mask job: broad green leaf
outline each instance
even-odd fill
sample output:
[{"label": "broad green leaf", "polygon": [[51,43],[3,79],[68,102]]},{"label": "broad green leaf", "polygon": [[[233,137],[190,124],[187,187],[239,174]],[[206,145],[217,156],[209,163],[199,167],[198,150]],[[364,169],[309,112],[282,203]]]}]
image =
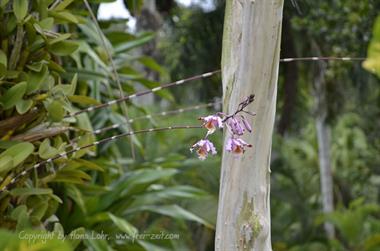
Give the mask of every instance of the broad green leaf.
[{"label": "broad green leaf", "polygon": [[80,170],[61,170],[54,176],[52,181],[57,182],[71,183],[78,184],[83,184],[85,180],[91,180],[91,176],[90,176],[86,173]]},{"label": "broad green leaf", "polygon": [[33,101],[29,99],[27,100],[20,100],[16,105],[16,109],[19,114],[23,114],[27,112],[32,106],[33,105]]},{"label": "broad green leaf", "polygon": [[13,158],[10,156],[4,156],[0,157],[0,172],[4,172],[11,169],[13,166]]},{"label": "broad green leaf", "polygon": [[130,223],[124,219],[116,216],[114,214],[110,213],[108,213],[108,215],[110,219],[120,230],[130,235],[131,236],[136,236],[134,235],[138,233],[138,230]]},{"label": "broad green leaf", "polygon": [[35,62],[31,64],[26,65],[28,69],[29,69],[35,72],[41,72],[42,68],[43,68],[43,66],[47,64],[47,62],[43,60],[44,61]]},{"label": "broad green leaf", "polygon": [[100,66],[104,69],[109,72],[109,70],[107,66],[99,56],[85,41],[82,41],[78,43],[80,43],[79,50],[81,52],[85,53],[89,56]]},{"label": "broad green leaf", "polygon": [[[138,208],[135,208],[136,211],[148,211],[172,217],[176,219],[180,219],[194,221],[202,224],[207,227],[214,230],[214,226],[198,216],[187,210],[177,205],[165,205],[163,206],[142,206]],[[130,213],[132,212],[127,210],[126,213]]]},{"label": "broad green leaf", "polygon": [[28,142],[23,142],[12,146],[0,154],[0,159],[2,159],[6,156],[8,156],[12,158],[12,166],[11,168],[15,167],[21,163],[23,161],[33,152],[34,148],[33,144],[32,144]]},{"label": "broad green leaf", "polygon": [[199,199],[207,195],[206,192],[197,188],[189,186],[176,186],[172,187],[165,187],[157,191],[147,192],[136,198],[130,207],[133,207],[158,203],[159,202],[168,200],[185,199]]},{"label": "broad green leaf", "polygon": [[6,6],[6,4],[10,1],[8,0],[1,0],[0,3],[0,7],[2,7],[2,8]]},{"label": "broad green leaf", "polygon": [[92,98],[87,96],[77,95],[71,95],[73,96],[68,96],[68,98],[71,102],[76,103],[83,105],[96,105],[100,102]]},{"label": "broad green leaf", "polygon": [[49,61],[48,65],[50,69],[56,71],[60,73],[64,73],[65,71],[65,69],[63,67],[52,60],[49,60]]},{"label": "broad green leaf", "polygon": [[55,156],[59,153],[59,151],[58,149],[51,146],[50,143],[50,141],[47,137],[46,140],[45,138],[41,144],[40,144],[38,153],[41,158],[43,159],[47,159],[51,158]]},{"label": "broad green leaf", "polygon": [[16,207],[11,213],[11,218],[16,220],[20,217],[21,217],[22,214],[26,214],[27,213],[27,209],[26,205],[20,205]]},{"label": "broad green leaf", "polygon": [[68,237],[70,238],[66,239],[70,242],[71,246],[72,249],[75,250],[82,240],[80,238],[76,238],[76,236],[84,236],[85,232],[85,228],[81,227],[76,229],[75,229],[69,233]]},{"label": "broad green leaf", "polygon": [[125,0],[124,3],[125,3],[127,8],[131,13],[133,15],[138,15],[140,12],[144,4],[144,0]]},{"label": "broad green leaf", "polygon": [[10,191],[11,195],[16,196],[22,196],[39,195],[48,195],[53,193],[53,190],[49,188],[33,188],[24,187],[20,188],[15,188]]},{"label": "broad green leaf", "polygon": [[[26,93],[29,94],[39,89],[48,76],[48,68],[45,64],[41,64],[41,66],[40,71],[32,71],[28,73],[29,78],[27,83],[28,83],[27,89]],[[35,70],[38,70],[38,68],[35,68]]]},{"label": "broad green leaf", "polygon": [[117,200],[117,199],[127,195],[131,192],[132,189],[138,186],[144,186],[152,183],[158,180],[168,178],[174,176],[178,171],[175,169],[171,169],[140,169],[123,177],[114,184],[112,186],[112,191],[102,196],[101,201],[100,209],[105,209]]},{"label": "broad green leaf", "polygon": [[25,93],[27,87],[27,83],[24,81],[15,85],[5,92],[5,94],[1,97],[0,98],[0,102],[5,110],[9,109],[16,105],[16,103],[20,101]]},{"label": "broad green leaf", "polygon": [[[88,250],[97,251],[115,251],[105,239],[98,239],[92,238],[88,238],[84,240],[85,246],[89,247],[90,249]],[[86,233],[90,235],[92,234],[90,233]]]},{"label": "broad green leaf", "polygon": [[5,53],[1,50],[0,51],[0,63],[4,65],[5,66],[7,66],[7,57]]},{"label": "broad green leaf", "polygon": [[48,208],[48,201],[46,200],[41,200],[40,202],[32,205],[33,210],[30,215],[32,220],[35,220],[40,221],[45,214]]},{"label": "broad green leaf", "polygon": [[63,118],[65,114],[65,111],[60,101],[55,100],[48,104],[46,108],[48,112],[49,117],[52,121],[57,122],[61,121]]},{"label": "broad green leaf", "polygon": [[60,3],[53,9],[57,11],[61,11],[63,10],[73,2],[75,1],[73,0],[64,0],[60,2]]},{"label": "broad green leaf", "polygon": [[79,21],[77,17],[69,12],[70,11],[49,11],[49,14],[59,20],[60,20],[73,23],[79,23]]},{"label": "broad green leaf", "polygon": [[71,37],[71,34],[67,33],[65,34],[59,34],[58,37],[55,38],[48,41],[49,44],[51,45],[67,39]]},{"label": "broad green leaf", "polygon": [[146,250],[163,251],[169,251],[173,249],[162,248],[164,247],[157,245],[151,243],[147,241],[141,240],[137,240],[138,243]]},{"label": "broad green leaf", "polygon": [[376,20],[373,30],[373,37],[368,47],[367,59],[363,62],[363,67],[367,70],[375,74],[379,77],[380,77],[380,18],[379,16]]},{"label": "broad green leaf", "polygon": [[46,18],[42,20],[38,23],[41,28],[45,30],[51,30],[53,28],[54,22],[54,18],[50,17],[49,17],[47,18]]},{"label": "broad green leaf", "polygon": [[136,47],[137,47],[146,43],[153,39],[155,35],[153,34],[155,33],[146,33],[134,40],[123,43],[121,43],[115,47],[115,52],[118,53],[124,52]]},{"label": "broad green leaf", "polygon": [[78,43],[71,41],[61,41],[51,45],[50,50],[53,54],[60,56],[65,56],[69,55],[73,53],[77,50],[79,46]]},{"label": "broad green leaf", "polygon": [[74,185],[70,184],[66,184],[66,191],[68,196],[74,200],[81,210],[85,213],[87,212],[86,205],[84,199],[84,198],[81,191]]},{"label": "broad green leaf", "polygon": [[[108,40],[108,38],[98,32],[96,26],[93,22],[88,22],[85,24],[78,25],[82,32],[88,37],[90,41],[97,44],[98,46],[103,48],[104,47],[103,42],[104,41],[106,45],[105,47],[109,50],[110,54],[113,54],[113,48],[111,44]],[[103,36],[103,40],[102,38]]]},{"label": "broad green leaf", "polygon": [[97,164],[93,161],[90,161],[82,159],[78,159],[76,160],[75,161],[75,162],[88,169],[93,170],[99,171],[103,172],[104,170],[104,168]]},{"label": "broad green leaf", "polygon": [[153,58],[146,56],[142,56],[137,60],[145,66],[159,73],[164,77],[168,77],[169,74],[168,73],[165,68],[164,68],[156,62]]},{"label": "broad green leaf", "polygon": [[22,22],[26,15],[28,10],[28,2],[30,1],[24,0],[13,0],[13,10],[16,17],[18,21],[18,22]]},{"label": "broad green leaf", "polygon": [[0,79],[3,79],[7,74],[7,68],[4,64],[0,63]]}]

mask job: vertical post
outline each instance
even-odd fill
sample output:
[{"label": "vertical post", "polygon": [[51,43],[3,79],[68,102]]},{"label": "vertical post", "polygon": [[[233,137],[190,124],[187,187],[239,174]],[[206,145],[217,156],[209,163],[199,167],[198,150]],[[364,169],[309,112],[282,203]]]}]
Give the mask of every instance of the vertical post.
[{"label": "vertical post", "polygon": [[[326,82],[325,80],[326,62],[318,62],[314,79],[314,84],[313,93],[315,101],[315,121],[317,136],[320,177],[321,196],[322,198],[323,213],[328,214],[334,212],[333,183],[330,150],[330,128],[326,120],[327,120],[328,109],[327,105]],[[334,227],[331,223],[325,222],[324,227],[328,238],[332,240],[335,236],[335,232]],[[316,51],[320,52],[319,47],[315,44]]]},{"label": "vertical post", "polygon": [[270,224],[270,165],[272,134],[275,114],[281,31],[283,0],[227,0],[224,27],[222,61],[223,94],[224,112],[229,113],[236,110],[238,104],[249,94],[255,94],[255,101],[248,108],[257,114],[253,120],[253,133],[245,136],[244,140],[253,145],[242,157],[237,158],[229,153],[223,153],[215,246],[215,250],[244,250],[271,251]]}]

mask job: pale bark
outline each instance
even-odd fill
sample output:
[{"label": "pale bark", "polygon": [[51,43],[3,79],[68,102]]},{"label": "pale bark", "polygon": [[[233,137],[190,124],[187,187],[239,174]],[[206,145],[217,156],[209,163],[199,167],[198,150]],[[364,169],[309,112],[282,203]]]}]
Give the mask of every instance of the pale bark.
[{"label": "pale bark", "polygon": [[246,250],[267,251],[271,250],[270,223],[270,166],[271,146],[276,104],[276,99],[279,59],[283,0],[227,0],[224,28],[223,42],[222,65],[224,112],[229,113],[233,112],[241,101],[251,94],[255,94],[255,100],[247,109],[258,114],[249,120],[253,125],[253,133],[242,137],[248,142],[252,144],[254,148],[249,148],[243,156],[238,158],[224,151],[223,156],[220,185],[220,189],[215,246],[215,250]]},{"label": "pale bark", "polygon": [[[316,114],[315,119],[317,136],[320,179],[320,183],[322,199],[323,213],[328,214],[334,211],[333,190],[333,185],[331,165],[330,148],[330,129],[326,121],[327,117],[327,109],[325,72],[326,64],[323,62],[319,62],[317,72],[314,81],[314,93]],[[335,235],[333,224],[325,222],[324,227],[327,235],[331,240]]]}]

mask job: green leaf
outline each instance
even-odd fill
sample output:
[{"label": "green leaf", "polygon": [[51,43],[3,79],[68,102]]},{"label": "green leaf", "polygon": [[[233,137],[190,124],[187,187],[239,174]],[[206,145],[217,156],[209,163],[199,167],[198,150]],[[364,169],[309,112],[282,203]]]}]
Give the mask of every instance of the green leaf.
[{"label": "green leaf", "polygon": [[26,0],[14,0],[13,3],[13,10],[16,17],[18,21],[18,22],[22,22],[26,15],[28,10],[28,1]]},{"label": "green leaf", "polygon": [[73,53],[78,49],[79,45],[78,43],[71,41],[61,41],[51,45],[50,50],[53,54],[60,56],[65,56],[69,55]]},{"label": "green leaf", "polygon": [[91,176],[90,176],[86,173],[80,170],[60,170],[55,176],[52,181],[55,182],[71,183],[78,184],[83,184],[85,180],[91,180]]},{"label": "green leaf", "polygon": [[127,8],[131,13],[132,15],[136,15],[139,14],[143,6],[144,2],[144,0],[125,0],[124,3],[125,3]]},{"label": "green leaf", "polygon": [[118,53],[124,52],[136,47],[137,47],[146,43],[153,39],[155,35],[154,33],[146,33],[142,35],[134,40],[123,43],[121,43],[115,47],[115,52]]},{"label": "green leaf", "polygon": [[15,85],[8,90],[6,92],[0,99],[0,102],[5,110],[9,109],[16,105],[16,103],[20,101],[25,93],[27,87],[27,83],[24,81]]},{"label": "green leaf", "polygon": [[23,114],[27,112],[32,106],[33,105],[33,101],[29,99],[30,100],[20,100],[16,105],[16,109],[19,114]]},{"label": "green leaf", "polygon": [[[41,66],[40,71],[32,71],[28,73],[29,78],[28,80],[28,84],[26,93],[29,94],[39,89],[48,76],[48,68],[45,64],[41,64]],[[36,70],[38,69],[36,68],[35,68]]]},{"label": "green leaf", "polygon": [[64,0],[60,2],[60,3],[53,9],[57,11],[61,11],[63,10],[73,2],[75,0]]},{"label": "green leaf", "polygon": [[159,73],[164,77],[168,77],[169,75],[165,68],[164,68],[157,63],[153,58],[146,56],[142,56],[137,60],[145,66]]},{"label": "green leaf", "polygon": [[47,138],[40,144],[38,153],[41,158],[44,159],[48,159],[53,157],[59,153],[59,150],[55,148],[50,145],[50,140]]},{"label": "green leaf", "polygon": [[81,227],[76,229],[75,229],[69,233],[68,238],[69,236],[68,241],[70,242],[72,250],[75,250],[82,240],[80,238],[76,238],[76,236],[84,236],[85,232],[85,228]]},{"label": "green leaf", "polygon": [[79,23],[79,21],[76,16],[75,16],[68,11],[49,11],[49,14],[57,19],[68,22],[75,23]]},{"label": "green leaf", "polygon": [[159,190],[145,193],[140,196],[138,196],[130,206],[130,208],[138,206],[153,204],[157,203],[161,201],[171,200],[184,199],[199,199],[204,197],[208,194],[206,192],[197,188],[190,186],[175,186],[171,187],[165,187]]},{"label": "green leaf", "polygon": [[43,200],[38,203],[32,205],[33,211],[32,211],[30,216],[33,217],[34,220],[40,221],[45,214],[48,208],[48,202],[47,200]]},{"label": "green leaf", "polygon": [[54,18],[50,17],[49,17],[47,18],[46,18],[42,20],[38,23],[40,28],[41,27],[44,30],[51,30],[53,28],[54,22]]},{"label": "green leaf", "polygon": [[1,0],[0,3],[0,7],[2,7],[2,8],[6,6],[6,4],[10,1],[8,0]]},{"label": "green leaf", "polygon": [[68,96],[68,98],[71,102],[80,104],[85,105],[96,105],[100,103],[97,100],[87,96],[78,95],[74,95],[72,96]]},{"label": "green leaf", "polygon": [[13,158],[10,156],[4,156],[0,158],[0,172],[3,172],[9,170],[13,167]]},{"label": "green leaf", "polygon": [[0,63],[4,65],[5,66],[7,66],[7,57],[5,53],[0,49]]},{"label": "green leaf", "polygon": [[65,33],[67,34],[59,34],[58,37],[57,37],[53,39],[48,41],[49,44],[51,45],[67,39],[71,37],[71,34],[69,33]]},{"label": "green leaf", "polygon": [[16,196],[22,196],[39,195],[49,195],[53,193],[53,190],[49,188],[31,188],[24,187],[20,188],[15,188],[10,191],[11,195]]},{"label": "green leaf", "polygon": [[46,108],[48,112],[49,117],[52,121],[57,122],[61,121],[63,118],[65,114],[65,111],[62,105],[59,101],[55,100],[51,102]]},{"label": "green leaf", "polygon": [[94,162],[92,161],[88,161],[83,159],[79,159],[77,160],[73,161],[79,164],[88,169],[93,170],[99,171],[103,172],[104,171],[103,167],[102,167],[98,165]]},{"label": "green leaf", "polygon": [[66,191],[68,196],[74,200],[81,210],[85,213],[87,212],[86,205],[82,194],[80,190],[74,185],[70,184],[66,184]]},{"label": "green leaf", "polygon": [[[214,229],[214,226],[198,216],[187,210],[177,205],[166,205],[162,206],[144,206],[136,208],[134,209],[138,211],[144,210],[142,211],[148,211],[165,215],[178,219],[188,220],[198,222],[211,229]],[[125,213],[130,213],[131,211],[126,210],[128,211]]]},{"label": "green leaf", "polygon": [[101,201],[100,209],[104,209],[113,203],[122,196],[126,196],[131,193],[132,189],[140,186],[144,186],[148,184],[152,183],[158,180],[168,178],[174,176],[178,171],[175,169],[171,169],[140,169],[130,174],[125,176],[116,183],[112,185],[112,191],[102,196]]},{"label": "green leaf", "polygon": [[116,216],[111,213],[108,213],[108,215],[110,219],[120,230],[130,235],[131,236],[136,236],[134,235],[138,233],[138,230],[130,223],[124,219]]},{"label": "green leaf", "polygon": [[13,165],[9,166],[1,171],[8,171],[10,167],[11,168],[15,167],[21,163],[23,161],[34,151],[34,145],[28,142],[23,142],[12,146],[0,154],[0,160],[9,162],[9,158],[5,158],[5,156],[11,157],[12,159],[12,164]]},{"label": "green leaf", "polygon": [[373,37],[368,47],[367,59],[363,62],[363,68],[375,74],[379,77],[380,77],[380,18],[379,16],[376,20],[373,30]]},{"label": "green leaf", "polygon": [[3,79],[7,74],[7,68],[4,64],[0,63],[0,79]]},{"label": "green leaf", "polygon": [[33,62],[32,64],[28,64],[27,67],[29,69],[32,71],[36,72],[40,72],[42,70],[43,66],[47,64],[47,62],[45,61],[41,61],[37,62]]}]

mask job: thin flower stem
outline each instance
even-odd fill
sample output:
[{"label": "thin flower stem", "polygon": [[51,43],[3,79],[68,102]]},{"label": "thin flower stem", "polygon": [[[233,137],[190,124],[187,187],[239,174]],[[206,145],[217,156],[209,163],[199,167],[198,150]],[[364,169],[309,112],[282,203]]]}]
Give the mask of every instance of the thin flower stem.
[{"label": "thin flower stem", "polygon": [[244,110],[248,105],[254,101],[255,94],[252,94],[249,96],[242,102],[238,105],[238,109],[232,114],[230,115],[226,115],[226,116],[222,121],[223,123],[227,121],[229,119],[237,115],[238,113],[243,112],[250,113]]},{"label": "thin flower stem", "polygon": [[[4,186],[0,189],[0,194],[6,191],[9,191],[9,188],[16,183],[23,177],[32,171],[46,164],[51,163],[55,160],[68,157],[69,154],[73,154],[78,151],[92,147],[101,144],[116,140],[125,137],[133,135],[146,133],[166,131],[170,130],[191,129],[199,129],[203,126],[168,126],[170,127],[157,128],[153,128],[136,131],[128,132],[112,136],[92,143],[84,146],[74,148],[74,149],[60,153],[53,157],[42,161],[37,163],[31,167],[26,169],[23,171],[17,174],[11,179],[9,183]],[[8,180],[6,177],[4,180]],[[56,170],[60,170],[59,168]]]},{"label": "thin flower stem", "polygon": [[[203,78],[206,78],[221,72],[221,70],[219,69],[214,71],[208,72],[198,75],[197,75],[170,83],[159,86],[152,89],[136,93],[128,96],[122,97],[118,99],[112,100],[106,103],[101,104],[94,106],[89,107],[85,109],[72,113],[65,117],[72,117],[78,115],[82,113],[89,112],[94,110],[101,109],[120,102],[141,96],[149,94],[168,88],[175,86],[180,85],[196,80]],[[314,61],[327,60],[334,61],[332,60],[349,61],[362,61],[367,58],[361,57],[301,57],[299,58],[284,58],[279,61],[285,63],[295,61]]]},{"label": "thin flower stem", "polygon": [[159,86],[152,89],[147,90],[139,92],[136,93],[128,96],[122,97],[118,99],[112,100],[106,103],[101,104],[89,107],[84,109],[67,115],[65,118],[76,116],[83,113],[92,111],[104,108],[124,101],[127,100],[139,97],[145,95],[149,94],[154,93],[161,90],[175,86],[178,86],[196,80],[209,77],[220,72],[220,70],[216,70],[214,71],[205,73],[180,80]]},{"label": "thin flower stem", "polygon": [[286,58],[280,59],[280,62],[284,62],[303,61],[363,61],[367,58],[363,57],[341,57],[328,56],[324,57],[309,57],[291,58]]},{"label": "thin flower stem", "polygon": [[[164,111],[159,113],[151,114],[130,119],[129,119],[128,123],[133,123],[136,121],[146,119],[150,119],[153,117],[165,116],[182,113],[184,112],[197,110],[198,109],[210,107],[215,105],[221,103],[221,101],[217,101],[219,102],[216,102],[204,104],[193,106],[177,109],[178,110]],[[93,131],[87,130],[85,130],[85,133],[91,134],[95,134],[95,135],[103,133],[110,130],[118,128],[126,123],[116,123],[118,124],[113,124],[109,126],[98,129]],[[74,143],[78,141],[82,136],[73,139],[72,142]],[[69,146],[72,145],[71,143]]]}]

